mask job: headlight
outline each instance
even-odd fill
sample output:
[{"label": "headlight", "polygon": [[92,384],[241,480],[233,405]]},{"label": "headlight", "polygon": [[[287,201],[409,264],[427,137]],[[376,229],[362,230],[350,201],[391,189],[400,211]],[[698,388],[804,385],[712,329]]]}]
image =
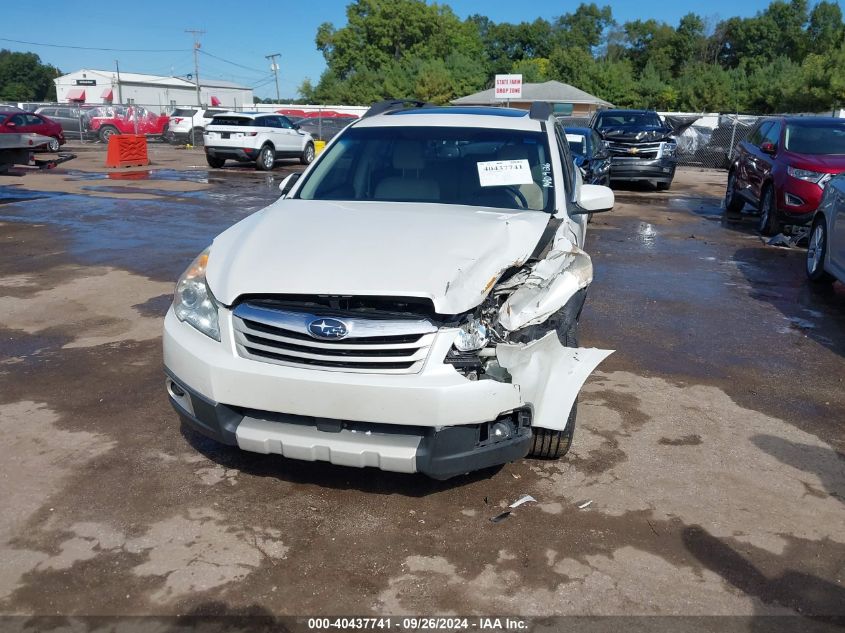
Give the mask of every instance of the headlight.
[{"label": "headlight", "polygon": [[828,174],[824,172],[819,172],[795,168],[791,166],[787,166],[787,172],[789,176],[802,180],[819,184]]},{"label": "headlight", "polygon": [[474,318],[461,326],[454,342],[454,347],[460,351],[472,351],[482,349],[489,341],[487,327],[481,320]]},{"label": "headlight", "polygon": [[670,157],[675,155],[677,148],[677,144],[673,142],[665,142],[663,146],[663,156],[668,156]]},{"label": "headlight", "polygon": [[173,307],[177,318],[188,323],[204,334],[220,342],[220,336],[217,303],[207,286],[205,275],[209,254],[209,249],[205,249],[192,263],[179,279],[175,288]]}]

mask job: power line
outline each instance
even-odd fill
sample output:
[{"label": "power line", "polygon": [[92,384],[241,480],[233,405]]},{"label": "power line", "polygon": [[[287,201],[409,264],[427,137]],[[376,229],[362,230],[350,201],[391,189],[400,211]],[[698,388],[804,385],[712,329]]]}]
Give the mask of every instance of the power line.
[{"label": "power line", "polygon": [[191,49],[129,49],[107,48],[67,45],[51,44],[5,38],[0,38],[0,41],[37,46],[56,48],[99,51],[118,52],[143,52],[147,53],[182,52],[188,51]]},{"label": "power line", "polygon": [[265,73],[265,71],[246,66],[223,58],[210,53],[204,50],[198,51],[202,54],[226,63],[243,69],[263,74]]}]

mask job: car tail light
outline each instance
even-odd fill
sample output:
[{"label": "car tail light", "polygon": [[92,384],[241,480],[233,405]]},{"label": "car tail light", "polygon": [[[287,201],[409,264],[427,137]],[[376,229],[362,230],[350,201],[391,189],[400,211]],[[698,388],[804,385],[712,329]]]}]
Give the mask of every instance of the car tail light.
[{"label": "car tail light", "polygon": [[253,152],[253,149],[251,148],[243,148],[243,151],[247,154],[249,154]]},{"label": "car tail light", "polygon": [[178,124],[179,123],[182,121],[182,118],[178,117],[176,117],[172,119],[173,122]]}]

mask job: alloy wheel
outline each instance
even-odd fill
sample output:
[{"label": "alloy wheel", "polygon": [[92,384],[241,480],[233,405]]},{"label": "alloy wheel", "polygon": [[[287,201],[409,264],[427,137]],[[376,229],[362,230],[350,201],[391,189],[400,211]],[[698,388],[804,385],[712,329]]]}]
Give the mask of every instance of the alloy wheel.
[{"label": "alloy wheel", "polygon": [[820,221],[815,226],[810,237],[808,247],[806,264],[808,273],[812,275],[817,272],[821,263],[821,259],[823,255],[824,243],[824,227]]}]

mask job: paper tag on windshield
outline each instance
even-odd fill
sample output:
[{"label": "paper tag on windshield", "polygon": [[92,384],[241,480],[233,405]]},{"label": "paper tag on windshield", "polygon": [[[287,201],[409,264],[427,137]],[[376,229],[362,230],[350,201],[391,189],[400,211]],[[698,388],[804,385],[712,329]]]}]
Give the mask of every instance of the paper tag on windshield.
[{"label": "paper tag on windshield", "polygon": [[487,161],[477,163],[480,185],[483,187],[528,184],[533,182],[530,166],[527,159],[519,159],[517,160]]},{"label": "paper tag on windshield", "polygon": [[585,139],[586,138],[582,135],[576,134],[566,134],[566,140],[570,142],[580,143],[584,141]]}]

